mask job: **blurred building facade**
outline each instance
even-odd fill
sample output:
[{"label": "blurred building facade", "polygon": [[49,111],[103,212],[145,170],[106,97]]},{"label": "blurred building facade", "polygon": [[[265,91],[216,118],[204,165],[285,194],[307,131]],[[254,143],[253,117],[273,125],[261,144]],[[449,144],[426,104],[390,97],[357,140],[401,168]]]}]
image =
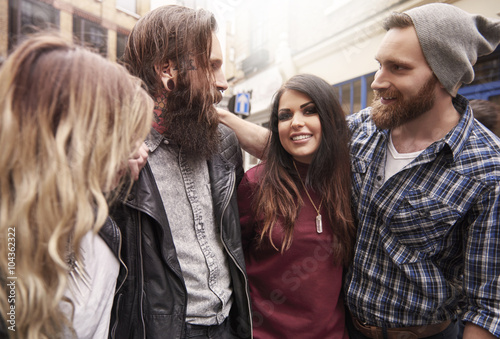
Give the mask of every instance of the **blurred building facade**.
[{"label": "blurred building facade", "polygon": [[[226,67],[226,75],[231,83],[225,97],[247,92],[251,94],[251,110],[249,115],[241,115],[241,117],[258,124],[266,126],[268,122],[271,102],[273,95],[283,82],[295,74],[310,73],[322,77],[338,90],[338,95],[346,114],[358,111],[370,105],[373,95],[370,86],[378,66],[374,58],[377,49],[385,33],[381,24],[384,18],[392,11],[402,11],[431,2],[441,2],[450,3],[471,13],[475,13],[500,20],[500,0],[458,0],[440,1],[406,0],[288,0],[252,0],[238,3],[235,9],[235,15],[227,23]],[[459,92],[470,99],[486,99],[500,103],[500,47],[493,54],[479,59],[475,67],[476,78],[472,84],[463,87]],[[257,159],[246,155],[245,160],[245,169],[257,164]]]},{"label": "blurred building facade", "polygon": [[118,60],[123,53],[126,40],[130,31],[140,17],[150,10],[150,0],[0,0],[0,55],[5,57],[14,46],[27,34],[42,29],[55,29],[68,38],[75,36],[79,41],[112,60]]},{"label": "blurred building facade", "polygon": [[[214,13],[219,25],[218,34],[225,56],[225,73],[230,85],[224,96],[223,107],[232,107],[235,94],[250,93],[250,112],[239,116],[266,127],[269,117],[269,108],[273,95],[283,82],[295,74],[310,73],[322,77],[338,90],[338,96],[347,114],[355,112],[370,105],[372,98],[371,82],[378,66],[374,59],[376,51],[385,33],[381,25],[383,19],[392,11],[402,11],[431,2],[441,2],[450,3],[467,11],[500,20],[500,0],[446,0],[440,1],[418,0],[183,0],[0,0],[0,56],[5,56],[19,38],[33,30],[32,26],[43,28],[49,26],[55,27],[68,36],[74,35],[112,60],[119,58],[122,54],[128,34],[139,18],[151,9],[167,4],[176,4],[194,8],[204,8]],[[470,99],[486,99],[500,104],[500,47],[493,54],[479,59],[475,67],[476,79],[472,84],[463,87],[459,92]],[[245,169],[253,166],[258,159],[245,155]]]}]

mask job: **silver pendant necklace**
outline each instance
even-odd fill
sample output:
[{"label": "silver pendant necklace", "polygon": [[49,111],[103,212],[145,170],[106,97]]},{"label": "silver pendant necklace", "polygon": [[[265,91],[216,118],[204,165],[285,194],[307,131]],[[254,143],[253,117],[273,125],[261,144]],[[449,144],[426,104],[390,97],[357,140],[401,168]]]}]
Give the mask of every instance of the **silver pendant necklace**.
[{"label": "silver pendant necklace", "polygon": [[311,203],[317,213],[316,220],[316,229],[317,233],[322,233],[323,230],[322,225],[322,217],[320,213],[321,206],[323,201],[323,199],[322,199],[318,208],[317,209],[307,190],[302,180],[299,172],[295,163],[295,161],[293,161],[293,163],[299,177],[299,179]]}]

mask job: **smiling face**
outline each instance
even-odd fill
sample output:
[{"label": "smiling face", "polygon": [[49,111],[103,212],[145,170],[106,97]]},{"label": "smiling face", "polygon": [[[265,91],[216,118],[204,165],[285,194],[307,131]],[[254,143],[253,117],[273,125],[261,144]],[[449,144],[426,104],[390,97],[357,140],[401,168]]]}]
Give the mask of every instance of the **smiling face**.
[{"label": "smiling face", "polygon": [[414,27],[390,29],[386,34],[378,51],[376,58],[380,65],[371,86],[375,93],[375,97],[372,106],[372,119],[379,128],[388,129],[397,127],[416,118],[433,108],[436,91],[439,87],[439,83],[427,63],[422,51]]},{"label": "smiling face", "polygon": [[279,101],[278,116],[278,129],[280,142],[283,147],[295,160],[303,163],[310,164],[321,142],[322,133],[321,124],[318,112],[314,103],[309,96],[301,92],[293,90],[285,90]]}]

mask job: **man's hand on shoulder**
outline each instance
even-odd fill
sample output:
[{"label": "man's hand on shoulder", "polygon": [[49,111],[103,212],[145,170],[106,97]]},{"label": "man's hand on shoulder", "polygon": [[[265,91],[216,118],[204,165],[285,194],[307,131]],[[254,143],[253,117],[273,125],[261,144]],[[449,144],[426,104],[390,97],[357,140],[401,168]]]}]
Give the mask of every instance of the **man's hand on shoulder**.
[{"label": "man's hand on shoulder", "polygon": [[132,154],[128,161],[130,172],[131,177],[135,180],[137,180],[139,176],[139,174],[143,167],[146,165],[148,156],[149,149],[144,142],[143,142],[136,152]]}]

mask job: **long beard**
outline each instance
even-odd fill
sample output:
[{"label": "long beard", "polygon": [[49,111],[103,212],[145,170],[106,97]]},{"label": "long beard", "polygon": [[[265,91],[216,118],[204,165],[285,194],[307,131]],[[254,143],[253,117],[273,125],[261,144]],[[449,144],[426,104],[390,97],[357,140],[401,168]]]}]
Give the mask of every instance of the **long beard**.
[{"label": "long beard", "polygon": [[[218,150],[220,139],[218,128],[219,120],[217,112],[213,104],[214,100],[214,95],[217,101],[219,93],[204,95],[200,93],[195,94],[191,103],[185,99],[190,97],[189,89],[176,88],[175,90],[169,93],[165,108],[162,113],[162,123],[166,129],[164,133],[170,140],[179,145],[182,151],[190,156],[201,157],[205,159],[210,159]],[[206,102],[211,103],[206,106]]]},{"label": "long beard", "polygon": [[[434,106],[435,100],[434,90],[437,79],[433,75],[420,89],[416,95],[406,99],[402,99],[401,93],[396,90],[386,90],[380,91],[374,90],[374,98],[372,104],[372,108],[371,117],[376,126],[381,129],[393,129],[413,120],[424,114]],[[381,97],[391,98],[395,98],[397,102],[387,105],[381,103]]]}]

